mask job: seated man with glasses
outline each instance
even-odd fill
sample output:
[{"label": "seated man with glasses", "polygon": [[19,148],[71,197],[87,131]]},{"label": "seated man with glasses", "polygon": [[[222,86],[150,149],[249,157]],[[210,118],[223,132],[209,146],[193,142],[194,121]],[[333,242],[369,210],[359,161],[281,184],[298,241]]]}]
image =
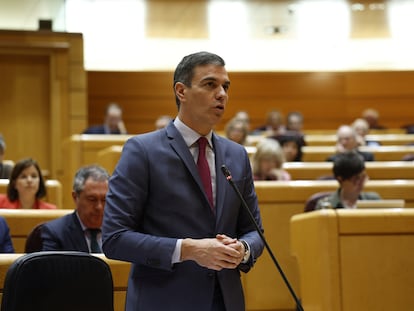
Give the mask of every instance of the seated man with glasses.
[{"label": "seated man with glasses", "polygon": [[333,173],[335,178],[339,184],[339,189],[338,189],[330,195],[317,201],[316,209],[331,208],[356,208],[357,200],[380,200],[381,198],[379,194],[375,192],[362,192],[366,180],[368,180],[368,176],[365,171],[365,166],[363,158],[355,151],[338,154],[335,158],[333,166]]}]

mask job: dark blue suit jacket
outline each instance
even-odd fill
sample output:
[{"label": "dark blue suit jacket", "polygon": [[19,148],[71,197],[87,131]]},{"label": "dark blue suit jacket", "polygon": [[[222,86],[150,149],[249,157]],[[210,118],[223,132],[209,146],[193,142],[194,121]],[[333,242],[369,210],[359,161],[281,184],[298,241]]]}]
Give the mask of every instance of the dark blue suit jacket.
[{"label": "dark blue suit jacket", "polygon": [[[244,147],[227,139],[213,134],[213,142],[216,166],[216,216],[212,213],[199,176],[196,164],[183,138],[172,122],[167,127],[161,130],[133,137],[126,142],[121,158],[109,182],[102,230],[103,234],[103,249],[106,257],[133,262],[128,286],[126,311],[153,310],[210,311],[216,280],[220,283],[227,311],[241,311],[245,309],[239,270],[248,271],[263,249],[263,244],[240,201],[221,171],[221,167],[224,163],[231,172],[235,183],[246,201],[260,227],[261,222],[249,159]],[[224,269],[219,272],[203,268],[191,260],[171,265],[172,255],[178,238],[212,238],[219,233],[245,240],[249,243],[252,253],[251,261],[235,269]]]},{"label": "dark blue suit jacket", "polygon": [[4,218],[0,216],[0,253],[14,253],[14,249],[10,235],[9,230],[8,224]]},{"label": "dark blue suit jacket", "polygon": [[45,223],[42,227],[42,231],[41,235],[43,244],[42,250],[47,251],[55,250],[56,251],[74,251],[89,252],[89,249],[82,228],[75,212]]}]

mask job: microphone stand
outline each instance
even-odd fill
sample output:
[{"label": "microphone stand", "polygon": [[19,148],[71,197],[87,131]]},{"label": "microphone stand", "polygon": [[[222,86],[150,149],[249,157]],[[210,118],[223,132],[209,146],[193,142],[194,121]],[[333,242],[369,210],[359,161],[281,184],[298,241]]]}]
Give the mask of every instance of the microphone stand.
[{"label": "microphone stand", "polygon": [[297,305],[297,311],[304,311],[300,301],[294,291],[282,269],[273,253],[264,236],[255,219],[248,206],[246,202],[242,196],[239,190],[234,183],[230,172],[226,166],[222,164],[221,169],[224,175],[236,193],[240,200],[242,204],[248,213],[249,216],[265,246],[273,262],[278,270],[280,274],[291,294]]}]

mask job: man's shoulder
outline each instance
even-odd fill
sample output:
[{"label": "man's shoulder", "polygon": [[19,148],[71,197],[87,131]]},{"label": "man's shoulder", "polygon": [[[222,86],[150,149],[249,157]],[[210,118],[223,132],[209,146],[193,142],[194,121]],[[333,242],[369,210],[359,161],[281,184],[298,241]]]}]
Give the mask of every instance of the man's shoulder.
[{"label": "man's shoulder", "polygon": [[75,217],[74,213],[70,213],[66,215],[65,215],[47,222],[43,225],[50,228],[55,228],[61,230],[62,230],[67,227],[66,226],[67,224],[75,222],[74,221],[74,217]]}]

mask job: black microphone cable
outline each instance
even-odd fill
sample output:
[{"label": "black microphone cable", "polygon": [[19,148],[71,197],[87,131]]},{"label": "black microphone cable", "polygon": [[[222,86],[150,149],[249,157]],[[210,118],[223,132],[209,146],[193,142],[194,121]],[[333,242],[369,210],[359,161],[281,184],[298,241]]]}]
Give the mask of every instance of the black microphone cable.
[{"label": "black microphone cable", "polygon": [[223,164],[221,167],[222,172],[236,193],[247,212],[249,216],[264,244],[268,252],[286,285],[295,301],[297,305],[297,311],[304,311],[301,303],[294,291],[286,276],[273,253],[264,236],[255,219],[248,206],[246,202],[242,196],[239,190],[234,183],[230,172],[228,168]]}]

